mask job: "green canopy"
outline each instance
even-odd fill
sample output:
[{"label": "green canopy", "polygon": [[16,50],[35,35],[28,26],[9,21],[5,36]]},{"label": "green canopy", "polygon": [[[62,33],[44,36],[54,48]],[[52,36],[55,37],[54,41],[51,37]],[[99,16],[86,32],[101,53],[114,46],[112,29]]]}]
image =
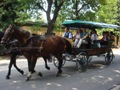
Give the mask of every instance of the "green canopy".
[{"label": "green canopy", "polygon": [[68,27],[73,27],[86,28],[118,28],[119,26],[118,25],[110,24],[102,23],[89,21],[75,20],[67,20],[63,22],[62,25]]}]

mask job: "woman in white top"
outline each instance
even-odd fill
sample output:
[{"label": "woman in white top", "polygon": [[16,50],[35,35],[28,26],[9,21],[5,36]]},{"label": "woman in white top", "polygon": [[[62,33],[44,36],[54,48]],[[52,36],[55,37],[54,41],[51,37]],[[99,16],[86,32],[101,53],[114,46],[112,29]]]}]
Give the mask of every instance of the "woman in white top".
[{"label": "woman in white top", "polygon": [[91,44],[94,44],[94,41],[98,40],[98,36],[96,30],[94,28],[92,31],[91,29],[91,34],[90,38],[91,40]]},{"label": "woman in white top", "polygon": [[88,44],[88,40],[87,39],[89,36],[88,31],[87,33],[86,28],[82,28],[81,38],[79,40],[77,46],[77,48],[81,48],[80,47],[82,43],[87,44]]},{"label": "woman in white top", "polygon": [[81,37],[82,30],[79,28],[76,33],[74,37],[74,41],[75,40],[73,44],[74,47],[76,47]]},{"label": "woman in white top", "polygon": [[91,42],[91,46],[92,48],[96,46],[96,44],[99,48],[100,46],[100,44],[98,40],[98,36],[96,31],[97,30],[93,29],[91,31],[91,37],[90,35]]}]

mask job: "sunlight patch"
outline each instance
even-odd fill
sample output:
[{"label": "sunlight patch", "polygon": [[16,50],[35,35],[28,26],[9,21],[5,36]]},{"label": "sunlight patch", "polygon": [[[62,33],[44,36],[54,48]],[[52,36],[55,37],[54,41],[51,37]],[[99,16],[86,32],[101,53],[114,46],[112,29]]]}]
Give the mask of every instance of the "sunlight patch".
[{"label": "sunlight patch", "polygon": [[120,73],[120,71],[118,70],[114,70],[115,72]]},{"label": "sunlight patch", "polygon": [[76,88],[72,88],[72,90],[79,90]]}]

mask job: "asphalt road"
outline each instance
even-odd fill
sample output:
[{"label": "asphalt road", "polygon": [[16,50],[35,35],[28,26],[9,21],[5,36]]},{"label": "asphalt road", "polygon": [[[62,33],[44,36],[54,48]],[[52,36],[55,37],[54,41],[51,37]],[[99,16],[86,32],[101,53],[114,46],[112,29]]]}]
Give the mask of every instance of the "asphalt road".
[{"label": "asphalt road", "polygon": [[18,67],[20,67],[26,73],[23,75],[21,75],[13,66],[12,70],[11,79],[7,80],[5,78],[7,73],[8,67],[9,59],[4,60],[0,60],[0,90],[110,90],[112,89],[119,84],[120,84],[120,49],[116,49],[112,51],[115,53],[115,58],[111,64],[112,65],[106,66],[104,63],[104,58],[102,57],[93,57],[93,58],[88,67],[88,70],[85,72],[80,73],[76,71],[76,64],[73,62],[66,62],[65,66],[62,68],[63,72],[63,75],[59,77],[56,77],[57,69],[53,64],[54,63],[48,63],[51,69],[50,71],[46,70],[44,66],[44,62],[42,58],[39,58],[37,63],[36,70],[42,72],[43,76],[44,77],[41,77],[34,75],[31,79],[30,81],[25,81],[28,69],[27,68],[27,63],[26,59],[18,59],[17,62]]}]

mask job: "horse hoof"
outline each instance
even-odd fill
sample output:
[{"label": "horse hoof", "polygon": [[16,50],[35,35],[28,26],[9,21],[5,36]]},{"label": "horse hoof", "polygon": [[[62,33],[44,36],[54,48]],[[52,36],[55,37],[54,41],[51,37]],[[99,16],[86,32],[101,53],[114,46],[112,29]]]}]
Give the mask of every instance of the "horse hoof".
[{"label": "horse hoof", "polygon": [[50,67],[46,67],[48,71],[49,69],[50,71]]},{"label": "horse hoof", "polygon": [[30,79],[30,77],[28,77],[27,76],[26,81],[29,81]]},{"label": "horse hoof", "polygon": [[34,69],[32,72],[32,74],[36,72]]},{"label": "horse hoof", "polygon": [[58,71],[56,75],[57,77],[62,75],[62,70]]},{"label": "horse hoof", "polygon": [[39,72],[38,75],[42,77],[43,76],[41,72]]},{"label": "horse hoof", "polygon": [[10,79],[10,77],[8,76],[6,76],[6,79]]},{"label": "horse hoof", "polygon": [[26,81],[29,81],[31,77],[32,76],[28,77],[27,76]]},{"label": "horse hoof", "polygon": [[23,76],[24,72],[22,69],[20,72]]},{"label": "horse hoof", "polygon": [[62,73],[58,73],[57,75],[56,73],[56,77],[58,77],[62,75]]}]

